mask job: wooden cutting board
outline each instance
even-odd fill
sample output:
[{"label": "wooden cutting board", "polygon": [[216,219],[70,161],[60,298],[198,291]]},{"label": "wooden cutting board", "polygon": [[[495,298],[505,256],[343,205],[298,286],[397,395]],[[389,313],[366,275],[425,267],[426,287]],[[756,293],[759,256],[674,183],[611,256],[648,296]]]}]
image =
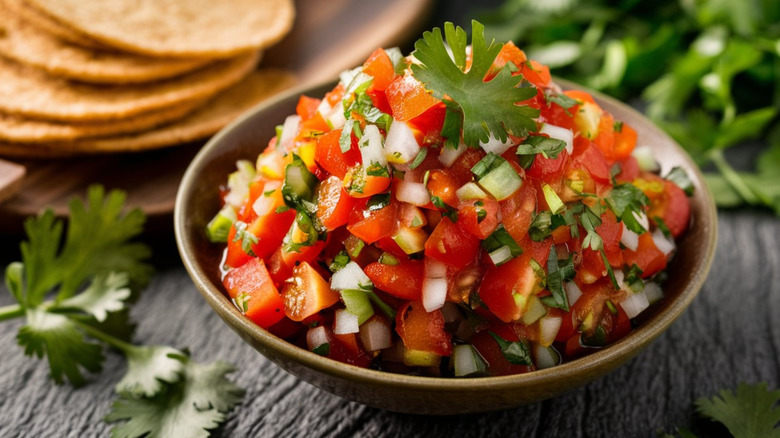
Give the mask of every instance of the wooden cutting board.
[{"label": "wooden cutting board", "polygon": [[[101,184],[108,188],[124,189],[128,195],[128,207],[141,207],[150,219],[150,227],[166,230],[170,229],[170,219],[179,182],[188,164],[205,141],[161,150],[140,153],[79,157],[46,161],[36,160],[14,160],[26,168],[27,173],[15,195],[0,205],[0,232],[20,232],[25,217],[36,214],[46,207],[51,207],[59,217],[67,214],[68,201],[76,196],[83,197],[89,184]],[[292,32],[276,46],[267,51],[261,65],[289,69],[299,77],[298,85],[316,83],[334,77],[343,70],[359,64],[377,47],[389,47],[408,43],[419,34],[431,10],[432,0],[398,0],[394,1],[370,0],[296,0],[297,16]]]}]

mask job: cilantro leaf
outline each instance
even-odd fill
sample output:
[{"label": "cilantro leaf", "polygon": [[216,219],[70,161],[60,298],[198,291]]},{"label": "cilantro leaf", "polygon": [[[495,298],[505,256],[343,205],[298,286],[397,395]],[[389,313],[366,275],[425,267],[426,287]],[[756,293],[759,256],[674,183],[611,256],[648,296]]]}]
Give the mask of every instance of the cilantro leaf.
[{"label": "cilantro leaf", "polygon": [[145,436],[149,438],[173,436],[192,437],[209,437],[209,430],[215,429],[225,418],[226,412],[239,403],[243,396],[243,391],[224,376],[234,370],[229,364],[218,362],[208,365],[202,365],[191,361],[185,357],[181,380],[168,386],[166,392],[162,392],[151,398],[133,398],[123,394],[114,402],[111,413],[104,418],[109,422],[127,421],[112,428],[112,437],[121,438]]},{"label": "cilantro leaf", "polygon": [[625,183],[614,186],[610,193],[605,199],[607,204],[619,220],[625,223],[626,227],[630,230],[640,234],[646,231],[637,219],[635,215],[644,214],[644,209],[649,203],[648,197],[637,187],[630,183]]},{"label": "cilantro leaf", "polygon": [[736,392],[725,390],[720,391],[719,395],[712,398],[700,398],[695,403],[698,412],[725,425],[734,437],[739,438],[755,437],[772,438],[780,438],[780,430],[777,426],[780,421],[780,406],[776,406],[780,400],[780,390],[769,391],[766,383],[751,385],[742,383],[738,387]]},{"label": "cilantro leaf", "polygon": [[115,312],[123,309],[125,305],[124,301],[128,299],[131,294],[131,290],[126,287],[128,281],[126,273],[110,273],[107,275],[100,275],[94,278],[91,284],[84,291],[77,295],[64,300],[60,303],[58,307],[63,308],[72,308],[80,310],[91,315],[99,322],[105,321],[109,312]]},{"label": "cilantro leaf", "polygon": [[26,355],[41,358],[45,355],[48,359],[52,378],[58,383],[63,383],[63,375],[75,386],[81,386],[87,382],[82,374],[82,368],[94,373],[101,369],[104,358],[101,345],[86,341],[83,334],[75,323],[66,316],[48,312],[35,308],[26,310],[27,324],[21,327],[18,333],[17,338],[19,345],[23,347]]},{"label": "cilantro leaf", "polygon": [[519,87],[523,76],[513,76],[508,66],[504,68],[492,79],[485,82],[485,77],[502,46],[492,41],[489,45],[484,38],[484,25],[472,20],[472,63],[468,71],[464,71],[466,55],[466,34],[464,30],[448,22],[443,27],[448,45],[452,48],[452,58],[446,47],[440,27],[426,33],[416,42],[414,55],[420,63],[411,65],[413,75],[432,91],[434,96],[448,103],[448,109],[457,107],[462,114],[463,141],[467,146],[477,147],[482,142],[487,142],[491,135],[505,143],[509,134],[522,138],[537,128],[533,118],[538,116],[539,111],[516,103],[532,98],[537,93],[534,87]]},{"label": "cilantro leaf", "polygon": [[569,306],[568,297],[564,286],[564,282],[572,280],[576,274],[572,256],[565,260],[558,260],[557,252],[553,248],[550,252],[548,260],[546,281],[547,287],[552,295],[542,298],[542,302],[549,307],[556,307],[569,312]]},{"label": "cilantro leaf", "polygon": [[517,365],[532,365],[533,363],[528,345],[521,341],[517,341],[511,342],[504,339],[500,336],[491,331],[488,332],[498,344],[502,354],[511,363]]},{"label": "cilantro leaf", "polygon": [[163,346],[133,346],[129,345],[123,351],[128,362],[128,368],[125,375],[116,386],[116,392],[123,395],[127,395],[135,398],[142,397],[152,397],[161,392],[163,388],[163,383],[173,383],[178,381],[185,366],[184,353],[171,347]]}]

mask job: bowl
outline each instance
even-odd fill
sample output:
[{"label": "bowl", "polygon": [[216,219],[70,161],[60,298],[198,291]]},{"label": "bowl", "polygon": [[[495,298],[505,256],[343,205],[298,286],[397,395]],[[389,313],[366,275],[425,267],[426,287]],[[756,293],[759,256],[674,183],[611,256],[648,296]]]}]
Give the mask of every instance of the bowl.
[{"label": "bowl", "polygon": [[[303,89],[293,90],[254,108],[214,136],[195,157],[183,177],[175,202],[174,222],[177,244],[184,264],[200,293],[226,324],[245,341],[269,359],[297,377],[333,394],[371,406],[404,413],[447,415],[501,410],[550,398],[585,384],[610,372],[636,355],[669,327],[691,303],[704,282],[714,256],[717,230],[716,208],[700,172],[687,154],[668,136],[637,111],[613,99],[597,93],[593,93],[600,106],[636,129],[640,144],[652,145],[664,172],[675,166],[682,166],[692,179],[695,189],[691,202],[693,220],[690,229],[678,243],[678,252],[668,270],[664,299],[639,315],[637,328],[621,340],[592,354],[555,367],[520,375],[472,378],[440,378],[403,375],[356,367],[325,358],[289,343],[256,325],[239,312],[224,293],[219,270],[222,248],[206,240],[205,226],[218,210],[220,204],[218,188],[233,170],[238,159],[254,160],[274,134],[274,127],[294,112],[299,95],[321,96],[335,85],[331,82]],[[556,80],[565,89],[584,89],[569,82]]]}]

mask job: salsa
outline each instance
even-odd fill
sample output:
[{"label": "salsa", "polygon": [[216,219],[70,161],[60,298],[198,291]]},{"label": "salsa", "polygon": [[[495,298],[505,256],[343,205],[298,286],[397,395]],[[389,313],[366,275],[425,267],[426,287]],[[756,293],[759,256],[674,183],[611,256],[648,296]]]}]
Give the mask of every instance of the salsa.
[{"label": "salsa", "polygon": [[674,168],[663,177],[648,145],[637,146],[637,132],[603,109],[587,91],[563,90],[552,81],[547,67],[527,58],[513,43],[486,43],[480,23],[474,22],[472,45],[467,46],[465,32],[448,23],[444,29],[450,52],[439,29],[424,34],[411,56],[403,57],[398,49],[376,49],[362,66],[343,72],[337,85],[323,97],[301,96],[295,114],[288,116],[255,162],[241,160],[221,191],[224,205],[206,230],[211,241],[226,243],[222,265],[224,289],[241,312],[258,325],[312,352],[352,365],[402,373],[438,376],[473,376],[517,374],[550,367],[618,341],[632,330],[632,319],[662,297],[663,272],[675,252],[675,239],[684,233],[690,221],[690,182],[682,169]]}]

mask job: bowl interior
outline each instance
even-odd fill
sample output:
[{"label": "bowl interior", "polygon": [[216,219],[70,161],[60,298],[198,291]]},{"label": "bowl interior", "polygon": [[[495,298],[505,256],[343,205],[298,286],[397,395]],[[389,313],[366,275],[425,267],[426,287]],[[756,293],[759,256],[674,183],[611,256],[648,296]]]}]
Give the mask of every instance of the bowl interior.
[{"label": "bowl interior", "polygon": [[[333,87],[333,82],[304,89],[297,89],[258,106],[221,131],[203,148],[190,165],[179,188],[174,217],[177,243],[186,268],[202,295],[228,325],[256,349],[290,372],[315,385],[344,397],[373,406],[409,413],[452,414],[496,410],[545,399],[582,385],[612,370],[635,355],[668,327],[690,303],[703,284],[714,255],[717,227],[715,206],[701,174],[692,161],[673,140],[635,110],[611,98],[595,93],[597,102],[606,110],[636,129],[640,145],[651,145],[664,173],[675,166],[682,166],[689,174],[696,189],[691,201],[693,222],[682,239],[678,241],[678,252],[668,270],[668,279],[664,286],[665,299],[638,316],[639,326],[631,334],[614,344],[585,357],[548,369],[522,375],[458,379],[399,375],[345,365],[296,347],[258,327],[242,315],[224,295],[218,269],[223,248],[207,241],[204,230],[207,223],[219,209],[219,187],[233,170],[238,159],[254,160],[274,134],[274,126],[283,123],[286,116],[293,113],[300,93],[318,98]],[[557,80],[566,89],[583,88],[565,81]]]}]

